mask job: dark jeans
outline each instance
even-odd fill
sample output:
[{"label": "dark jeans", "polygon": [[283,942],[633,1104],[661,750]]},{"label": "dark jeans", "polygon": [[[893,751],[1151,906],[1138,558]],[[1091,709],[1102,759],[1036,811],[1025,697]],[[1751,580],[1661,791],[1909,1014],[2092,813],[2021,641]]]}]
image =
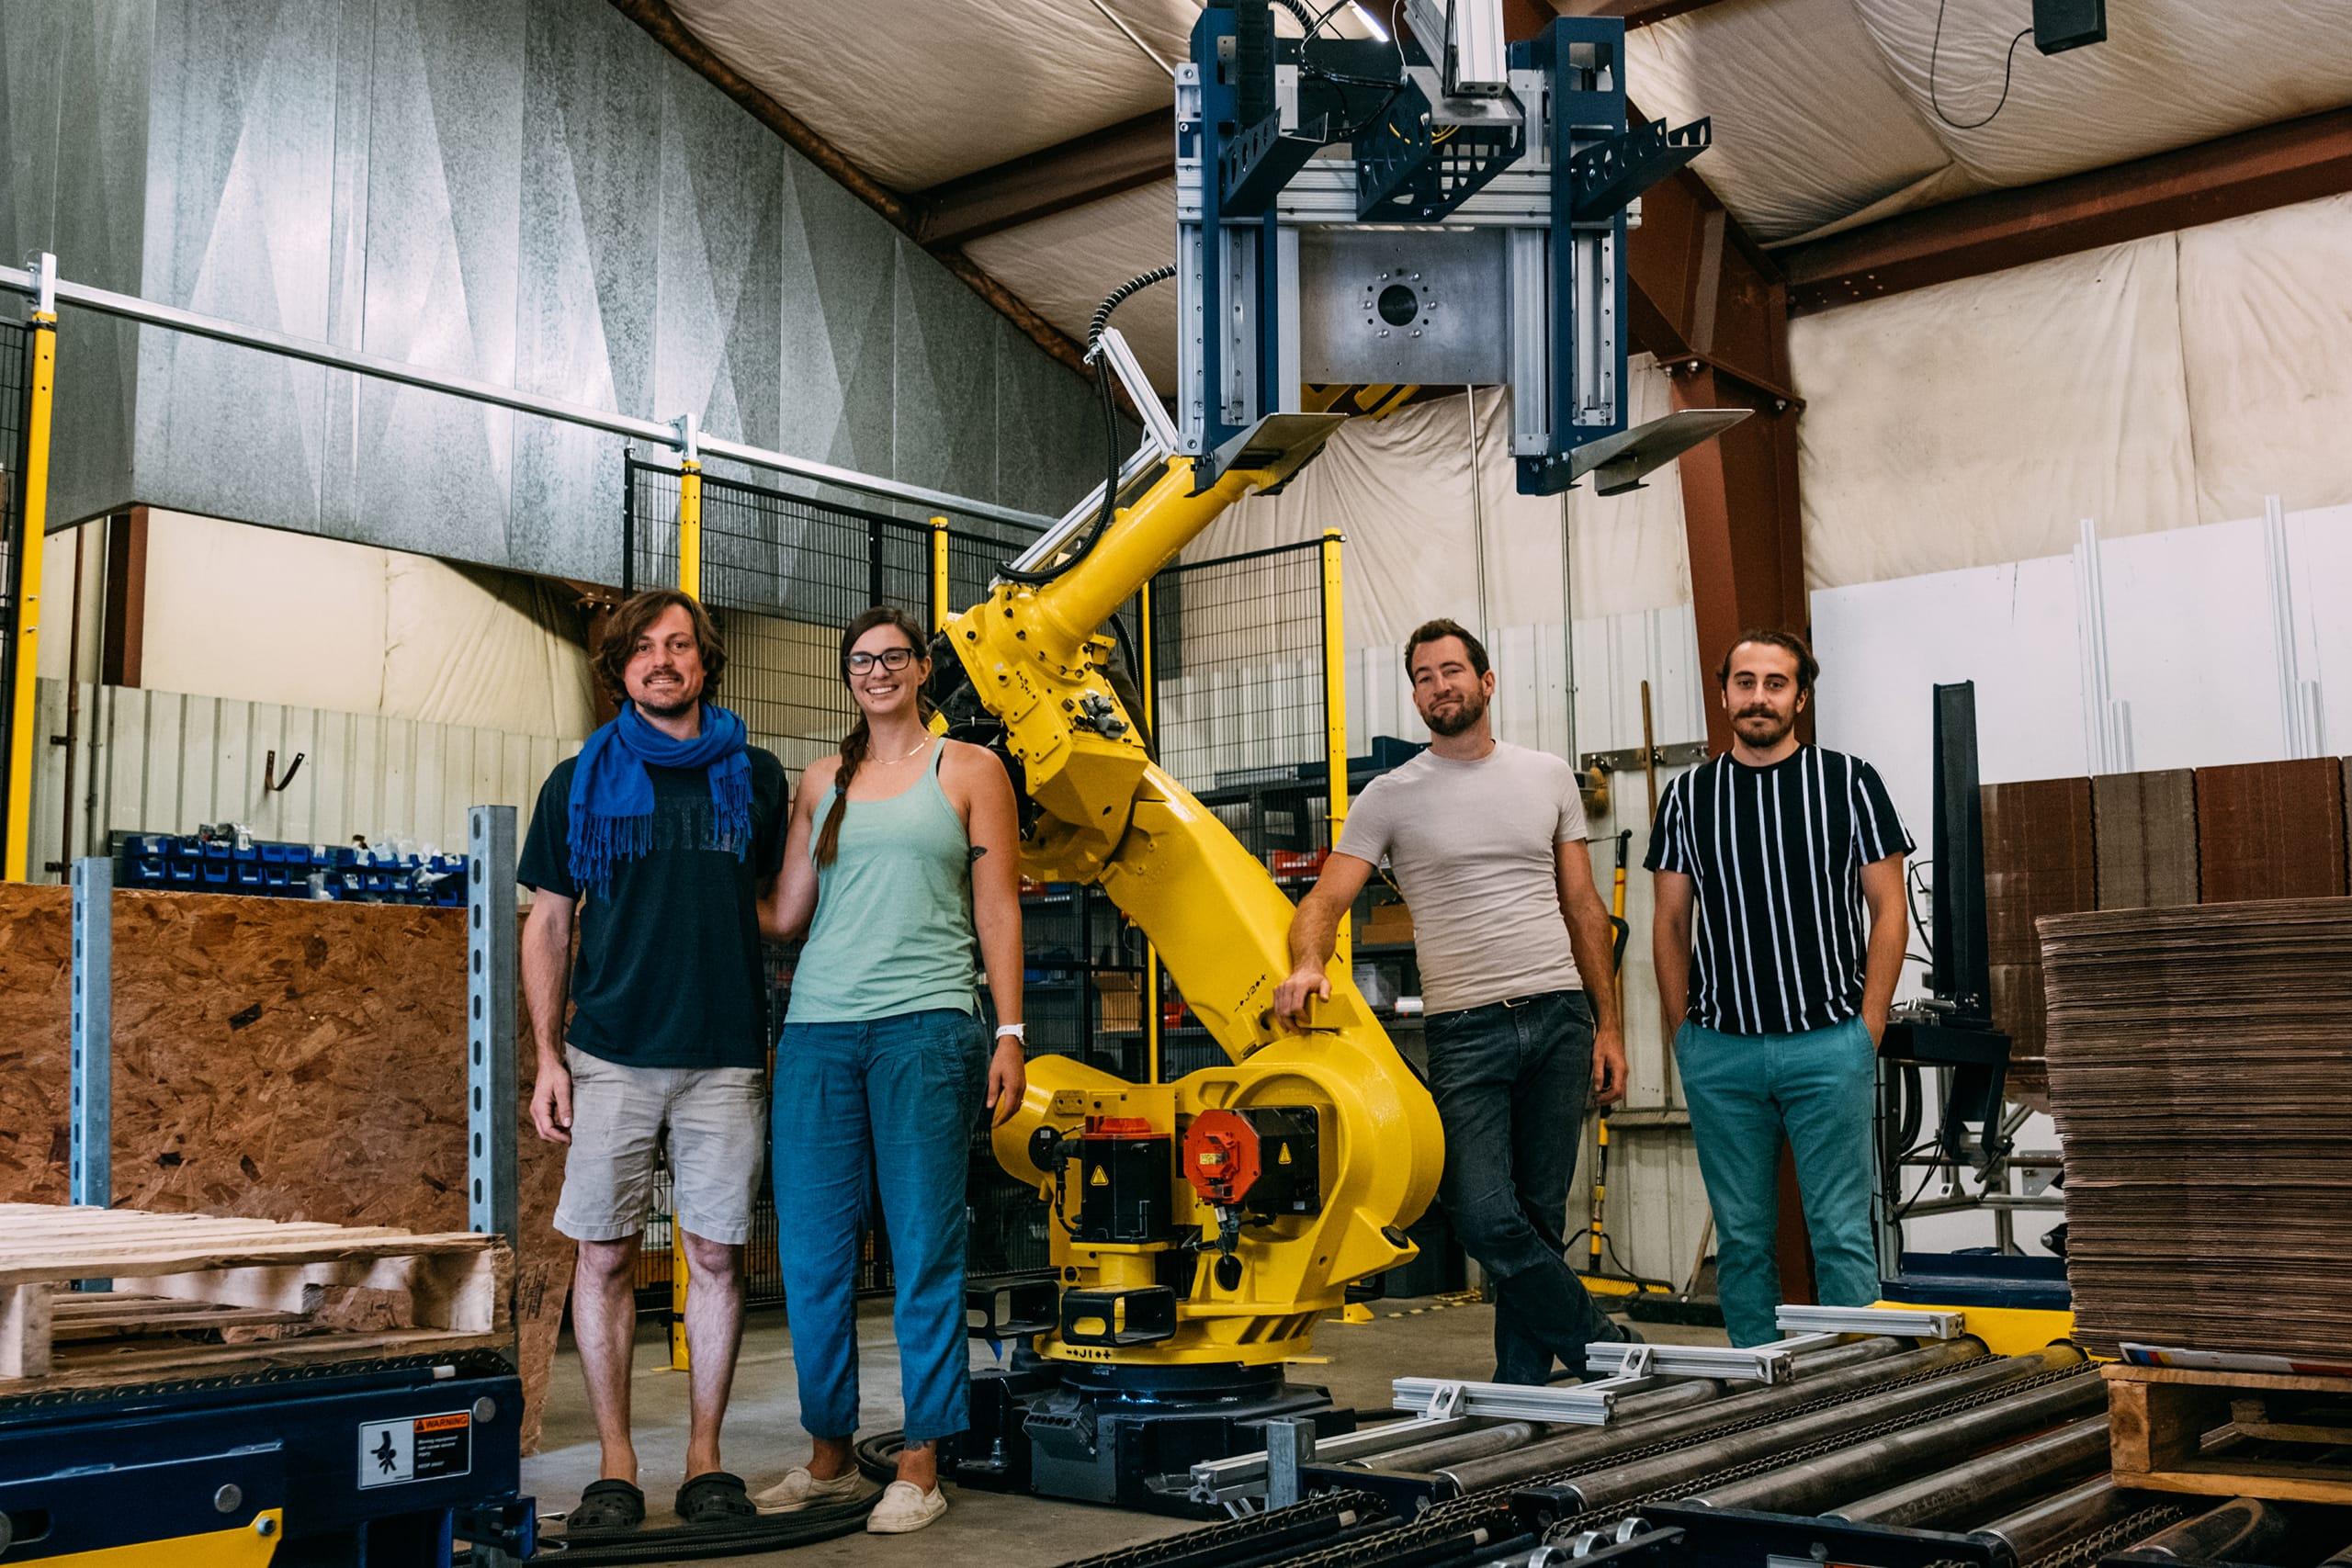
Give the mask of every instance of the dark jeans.
[{"label": "dark jeans", "polygon": [[1555,1359],[1572,1372],[1584,1372],[1586,1343],[1624,1337],[1599,1309],[1564,1257],[1564,1223],[1590,1088],[1593,1023],[1589,1003],[1581,991],[1565,991],[1431,1016],[1426,1029],[1430,1085],[1442,1122],[1446,1147],[1439,1198],[1465,1249],[1495,1282],[1497,1382],[1536,1385],[1548,1381]]}]

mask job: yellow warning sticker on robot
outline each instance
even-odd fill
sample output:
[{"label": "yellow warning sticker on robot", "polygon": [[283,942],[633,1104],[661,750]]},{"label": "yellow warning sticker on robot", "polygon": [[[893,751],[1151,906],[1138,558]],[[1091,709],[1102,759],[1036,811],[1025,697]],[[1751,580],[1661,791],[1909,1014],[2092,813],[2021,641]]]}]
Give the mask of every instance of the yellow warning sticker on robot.
[{"label": "yellow warning sticker on robot", "polygon": [[1100,1186],[1108,1185],[1107,1171],[1103,1167],[1096,1166],[1090,1179],[1090,1186]]},{"label": "yellow warning sticker on robot", "polygon": [[1286,1143],[1281,1145],[1277,1164],[1287,1165],[1293,1163],[1290,1145]]},{"label": "yellow warning sticker on robot", "polygon": [[359,1425],[358,1487],[364,1489],[468,1475],[471,1472],[470,1412],[463,1410],[396,1419],[364,1422]]}]

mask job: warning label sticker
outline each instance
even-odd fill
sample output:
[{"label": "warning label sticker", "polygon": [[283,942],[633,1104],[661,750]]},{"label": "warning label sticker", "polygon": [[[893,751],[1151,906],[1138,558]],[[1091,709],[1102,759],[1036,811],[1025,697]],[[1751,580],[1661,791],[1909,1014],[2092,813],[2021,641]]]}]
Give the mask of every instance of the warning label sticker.
[{"label": "warning label sticker", "polygon": [[470,1412],[460,1411],[381,1421],[364,1422],[359,1425],[358,1485],[363,1489],[466,1475],[471,1471]]}]

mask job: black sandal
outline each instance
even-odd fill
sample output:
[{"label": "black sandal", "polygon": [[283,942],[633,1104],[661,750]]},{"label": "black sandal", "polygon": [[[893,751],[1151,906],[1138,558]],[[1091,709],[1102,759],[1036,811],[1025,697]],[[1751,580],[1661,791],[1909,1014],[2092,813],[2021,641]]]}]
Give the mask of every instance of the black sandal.
[{"label": "black sandal", "polygon": [[590,1483],[566,1518],[566,1533],[628,1529],[641,1525],[646,1517],[644,1495],[639,1487],[626,1481],[605,1478]]},{"label": "black sandal", "polygon": [[757,1518],[757,1509],[749,1497],[744,1481],[732,1473],[721,1471],[704,1472],[686,1481],[677,1494],[674,1506],[678,1517],[694,1526],[722,1526]]}]

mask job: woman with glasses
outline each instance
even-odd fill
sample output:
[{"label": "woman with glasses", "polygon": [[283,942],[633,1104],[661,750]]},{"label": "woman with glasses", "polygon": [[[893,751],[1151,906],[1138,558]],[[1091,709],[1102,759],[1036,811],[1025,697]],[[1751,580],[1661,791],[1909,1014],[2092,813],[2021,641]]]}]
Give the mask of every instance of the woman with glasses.
[{"label": "woman with glasses", "polygon": [[[1018,824],[1013,786],[989,750],[932,735],[922,628],[901,611],[876,607],[854,618],[841,638],[841,673],[859,712],[836,757],[812,762],[802,778],[790,821],[783,870],[762,922],[772,941],[808,935],[795,969],[776,1062],[772,1162],[802,1424],[813,1439],[813,1456],[758,1497],[763,1510],[780,1513],[853,1497],[862,1490],[852,1445],[859,1414],[854,1276],[869,1188],[878,1188],[896,1281],[895,1331],[901,1359],[905,1448],[866,1528],[884,1534],[919,1530],[943,1514],[936,1444],[967,1426],[969,1391],[965,1311],[966,1177],[970,1137],[984,1100],[1001,1124],[1024,1094]],[[977,1009],[976,949],[995,1005],[994,1041]]]}]

